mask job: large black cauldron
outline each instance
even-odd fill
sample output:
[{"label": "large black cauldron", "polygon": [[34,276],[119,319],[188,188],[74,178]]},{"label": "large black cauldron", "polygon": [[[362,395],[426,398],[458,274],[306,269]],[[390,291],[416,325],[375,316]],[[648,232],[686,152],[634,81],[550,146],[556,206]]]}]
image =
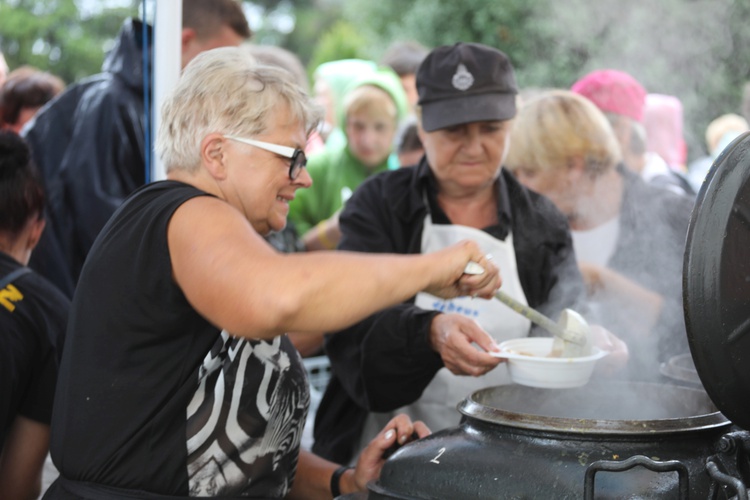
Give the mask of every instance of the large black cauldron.
[{"label": "large black cauldron", "polygon": [[461,426],[436,433],[401,449],[388,460],[377,483],[371,485],[369,499],[439,498],[443,499],[630,498],[712,498],[712,480],[706,469],[706,459],[723,461],[721,439],[732,425],[715,407],[704,391],[684,387],[659,384],[617,383],[591,383],[583,388],[568,390],[539,389],[515,385],[493,387],[475,392],[458,407],[465,418]]}]

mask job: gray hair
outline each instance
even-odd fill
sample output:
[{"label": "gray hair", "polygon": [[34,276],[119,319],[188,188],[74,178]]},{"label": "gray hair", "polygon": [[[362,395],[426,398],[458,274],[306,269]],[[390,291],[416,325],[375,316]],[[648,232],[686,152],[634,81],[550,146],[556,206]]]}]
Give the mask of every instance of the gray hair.
[{"label": "gray hair", "polygon": [[235,47],[224,47],[202,52],[187,65],[178,83],[164,103],[161,110],[162,122],[157,134],[156,149],[168,172],[178,169],[193,172],[200,168],[200,143],[207,134],[214,133],[251,137],[266,132],[272,114],[277,111],[280,103],[287,103],[292,116],[304,126],[308,134],[316,127],[320,117],[320,111],[304,91],[295,83],[289,73],[282,69],[257,64],[247,50]]}]

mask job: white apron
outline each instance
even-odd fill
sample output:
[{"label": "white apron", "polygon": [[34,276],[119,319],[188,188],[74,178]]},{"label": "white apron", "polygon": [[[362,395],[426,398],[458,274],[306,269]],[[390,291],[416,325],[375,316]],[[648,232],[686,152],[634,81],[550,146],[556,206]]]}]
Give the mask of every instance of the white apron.
[{"label": "white apron", "polygon": [[[466,396],[481,388],[511,383],[505,364],[480,377],[462,376],[453,375],[447,368],[440,369],[427,387],[418,401],[410,405],[389,413],[371,413],[367,418],[358,451],[362,449],[382,428],[397,413],[406,413],[414,420],[423,420],[433,432],[460,423],[461,416],[456,407]],[[509,232],[504,242],[481,230],[461,225],[433,225],[429,212],[425,219],[421,247],[422,253],[434,252],[466,239],[475,241],[484,253],[491,254],[495,263],[499,267],[502,279],[502,290],[523,304],[528,304],[519,279],[512,236]],[[473,299],[469,297],[445,300],[426,293],[419,293],[414,303],[421,308],[465,315],[473,319],[499,343],[505,340],[529,336],[531,322],[497,300]]]}]

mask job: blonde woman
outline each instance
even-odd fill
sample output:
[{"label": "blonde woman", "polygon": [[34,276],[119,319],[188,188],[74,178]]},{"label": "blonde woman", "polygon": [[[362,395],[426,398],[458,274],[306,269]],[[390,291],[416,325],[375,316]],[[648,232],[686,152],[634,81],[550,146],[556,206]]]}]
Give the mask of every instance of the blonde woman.
[{"label": "blonde woman", "polygon": [[628,342],[631,353],[627,377],[640,380],[659,380],[659,363],[669,357],[687,350],[681,302],[681,275],[683,250],[692,203],[689,198],[646,183],[637,175],[624,167],[617,139],[606,117],[591,101],[573,92],[560,90],[548,92],[528,101],[521,109],[513,124],[510,135],[511,144],[506,164],[525,186],[548,197],[566,217],[571,229],[577,262],[586,282],[595,320]]}]

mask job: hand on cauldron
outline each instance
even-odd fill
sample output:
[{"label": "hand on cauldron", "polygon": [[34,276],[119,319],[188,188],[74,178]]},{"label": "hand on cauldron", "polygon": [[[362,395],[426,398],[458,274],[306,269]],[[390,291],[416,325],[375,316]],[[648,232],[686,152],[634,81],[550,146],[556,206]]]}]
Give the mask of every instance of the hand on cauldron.
[{"label": "hand on cauldron", "polygon": [[590,326],[594,339],[594,344],[601,349],[608,352],[609,354],[596,363],[596,371],[604,375],[611,375],[624,368],[629,358],[629,350],[627,344],[605,328],[599,325],[592,325]]},{"label": "hand on cauldron", "polygon": [[[462,375],[481,376],[494,368],[505,359],[488,354],[488,352],[499,352],[499,348],[492,337],[487,333],[473,320],[461,314],[443,313],[433,317],[430,330],[430,341],[433,349],[440,354],[446,368],[456,375]],[[486,351],[477,350],[473,342]]]},{"label": "hand on cauldron", "polygon": [[370,442],[360,455],[352,476],[354,491],[364,491],[367,483],[379,477],[383,465],[387,457],[383,457],[387,450],[395,445],[403,445],[415,439],[426,437],[431,434],[430,429],[421,421],[412,422],[406,414],[399,414],[388,422],[378,435]]}]

